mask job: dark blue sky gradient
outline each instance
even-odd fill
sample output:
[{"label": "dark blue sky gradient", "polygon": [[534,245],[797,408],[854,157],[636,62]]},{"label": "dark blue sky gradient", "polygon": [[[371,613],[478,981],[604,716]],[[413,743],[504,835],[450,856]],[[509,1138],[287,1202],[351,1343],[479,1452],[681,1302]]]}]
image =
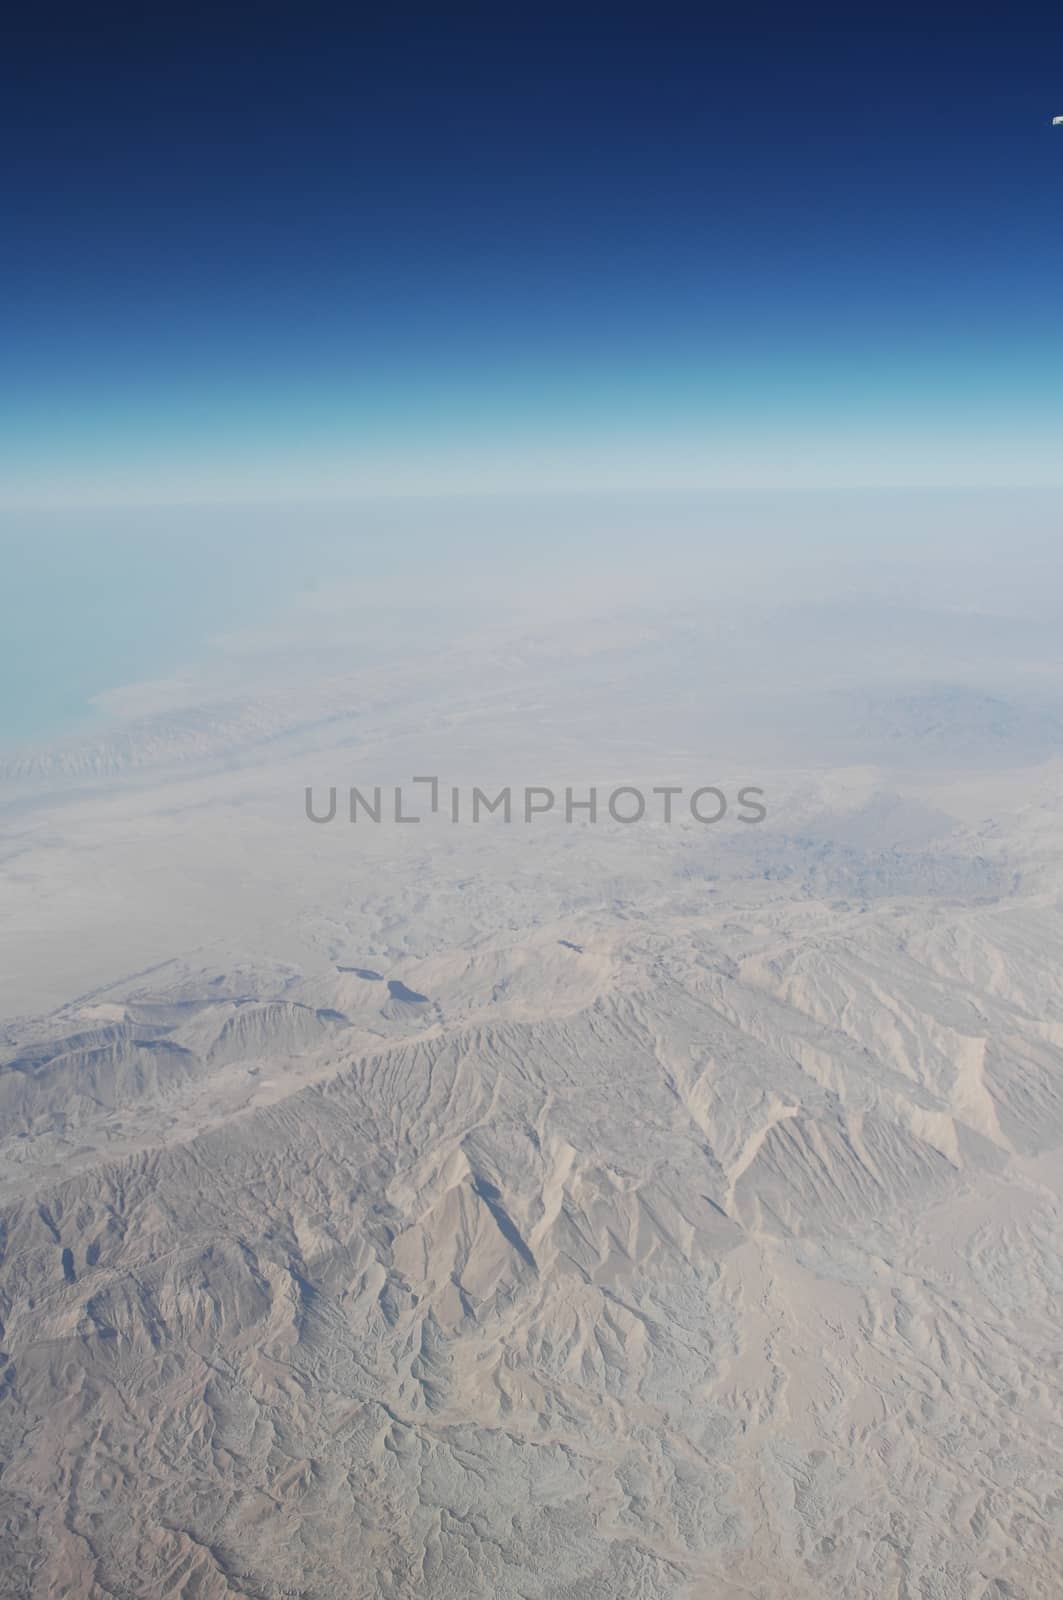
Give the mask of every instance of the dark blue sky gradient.
[{"label": "dark blue sky gradient", "polygon": [[745,8],[554,12],[402,13],[385,25],[313,8],[52,13],[15,29],[4,95],[3,496],[9,501],[281,495],[325,490],[582,484],[696,482],[785,481],[797,458],[826,483],[1063,479],[1063,128],[1063,21],[1056,6],[1013,7]]}]

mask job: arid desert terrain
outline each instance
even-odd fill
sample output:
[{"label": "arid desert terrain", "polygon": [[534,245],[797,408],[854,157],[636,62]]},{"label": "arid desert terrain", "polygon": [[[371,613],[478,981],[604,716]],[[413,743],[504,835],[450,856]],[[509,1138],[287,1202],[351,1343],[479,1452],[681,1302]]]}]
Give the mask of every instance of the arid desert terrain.
[{"label": "arid desert terrain", "polygon": [[[774,702],[752,690],[714,749],[679,734],[697,698],[658,685],[708,681],[687,669],[692,639],[629,620],[570,642],[531,634],[426,672],[362,674],[357,698],[320,676],[312,700],[276,692],[128,716],[123,731],[10,763],[5,775],[0,1190],[0,1593],[18,1600],[415,1600],[1058,1600],[1063,1569],[1063,931],[1063,762],[1050,708],[941,680],[803,689],[762,738]],[[542,818],[452,823],[444,808],[414,825],[306,821],[304,788],[402,783],[428,772],[465,784],[760,786],[764,823]]]}]

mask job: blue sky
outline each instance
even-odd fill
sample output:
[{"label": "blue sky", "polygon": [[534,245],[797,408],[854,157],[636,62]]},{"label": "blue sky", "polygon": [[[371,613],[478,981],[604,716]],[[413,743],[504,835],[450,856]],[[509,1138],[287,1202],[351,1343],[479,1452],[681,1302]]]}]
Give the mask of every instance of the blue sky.
[{"label": "blue sky", "polygon": [[1063,108],[1063,26],[1048,6],[802,10],[767,5],[746,26],[726,9],[530,11],[517,22],[488,9],[369,25],[357,15],[269,6],[156,17],[111,7],[15,33],[20,80],[3,109],[7,175],[0,504],[86,506],[125,501],[197,502],[444,492],[1060,482],[1063,478],[1063,132],[1048,125]]}]

